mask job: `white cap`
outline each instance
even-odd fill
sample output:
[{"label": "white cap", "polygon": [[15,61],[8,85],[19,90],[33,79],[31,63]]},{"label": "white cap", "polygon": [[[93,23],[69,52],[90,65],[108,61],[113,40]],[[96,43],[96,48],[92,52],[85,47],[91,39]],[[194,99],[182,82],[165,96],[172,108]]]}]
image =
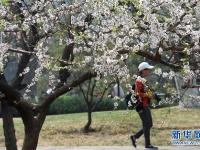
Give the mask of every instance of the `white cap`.
[{"label": "white cap", "polygon": [[155,67],[148,64],[150,63],[145,62],[141,62],[143,63],[140,63],[138,67],[139,71],[141,71],[145,69],[153,69]]}]

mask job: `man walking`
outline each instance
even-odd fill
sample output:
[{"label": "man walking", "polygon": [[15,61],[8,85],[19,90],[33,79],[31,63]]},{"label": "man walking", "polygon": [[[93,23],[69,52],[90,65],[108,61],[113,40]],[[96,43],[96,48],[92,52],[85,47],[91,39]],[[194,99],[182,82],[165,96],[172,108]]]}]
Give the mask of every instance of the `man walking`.
[{"label": "man walking", "polygon": [[152,92],[149,91],[147,86],[146,83],[146,79],[143,79],[150,75],[150,70],[154,68],[155,67],[148,64],[150,63],[145,62],[143,62],[138,65],[139,75],[135,83],[135,88],[134,90],[136,94],[137,103],[136,104],[136,110],[138,113],[142,122],[142,128],[138,130],[135,134],[130,136],[133,146],[136,147],[136,140],[143,134],[144,134],[145,144],[145,148],[148,149],[158,149],[158,147],[155,147],[151,145],[150,138],[150,130],[153,125],[152,120],[151,111],[149,107],[150,101],[153,97],[153,96]]}]

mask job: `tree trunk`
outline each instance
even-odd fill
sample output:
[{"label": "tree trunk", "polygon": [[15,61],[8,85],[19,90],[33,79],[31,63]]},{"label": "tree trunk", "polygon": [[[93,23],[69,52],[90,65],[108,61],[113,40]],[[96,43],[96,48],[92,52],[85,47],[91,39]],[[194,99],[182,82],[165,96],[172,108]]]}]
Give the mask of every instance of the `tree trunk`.
[{"label": "tree trunk", "polygon": [[84,132],[89,132],[94,130],[91,128],[92,118],[92,113],[91,108],[88,108],[88,121],[84,128]]},{"label": "tree trunk", "polygon": [[23,146],[22,145],[22,150],[36,150],[38,142],[40,130],[38,129],[37,125],[33,125],[32,128],[29,128],[25,129],[25,134]]},{"label": "tree trunk", "polygon": [[16,140],[15,131],[14,125],[13,118],[10,107],[8,106],[7,102],[3,100],[1,103],[3,124],[4,135],[5,137],[5,142],[6,150],[17,150]]}]

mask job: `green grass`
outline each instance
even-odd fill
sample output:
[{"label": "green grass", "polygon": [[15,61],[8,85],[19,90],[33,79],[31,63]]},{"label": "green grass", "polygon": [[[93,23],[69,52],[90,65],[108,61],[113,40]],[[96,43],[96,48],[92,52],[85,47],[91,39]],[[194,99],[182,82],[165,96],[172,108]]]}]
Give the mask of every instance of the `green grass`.
[{"label": "green grass", "polygon": [[[46,120],[42,129],[39,141],[39,145],[44,146],[65,146],[77,146],[96,145],[100,146],[111,145],[130,145],[129,135],[135,132],[140,128],[141,124],[138,114],[134,111],[119,111],[97,112],[93,113],[93,122],[92,127],[96,129],[96,131],[91,133],[86,134],[82,132],[81,128],[85,125],[87,117],[86,113],[69,114],[63,115],[52,116],[48,116]],[[158,145],[170,145],[171,137],[171,131],[174,129],[200,129],[200,123],[199,119],[200,109],[185,109],[181,110],[175,107],[169,108],[152,109],[153,121],[154,126],[151,132],[152,143]],[[18,142],[18,145],[21,145],[23,141],[23,125],[20,118],[16,118],[15,121],[15,125]],[[2,128],[0,130],[0,146],[4,146],[4,140]],[[142,136],[137,142],[142,145],[145,139]],[[2,125],[2,121],[0,121],[1,127]]]}]

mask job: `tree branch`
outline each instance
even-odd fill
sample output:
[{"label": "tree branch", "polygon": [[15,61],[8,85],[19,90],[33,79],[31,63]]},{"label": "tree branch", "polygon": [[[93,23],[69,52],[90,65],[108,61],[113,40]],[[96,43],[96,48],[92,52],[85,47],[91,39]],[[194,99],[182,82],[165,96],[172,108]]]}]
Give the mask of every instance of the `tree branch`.
[{"label": "tree branch", "polygon": [[88,102],[88,101],[84,91],[80,83],[79,87],[80,91],[81,91],[86,102],[87,104]]},{"label": "tree branch", "polygon": [[169,63],[165,61],[160,58],[159,59],[155,57],[155,55],[149,53],[144,51],[137,51],[136,54],[142,56],[155,62],[158,62],[164,65],[174,69],[181,69],[181,66],[170,63]]},{"label": "tree branch", "polygon": [[87,80],[91,78],[96,77],[97,73],[95,72],[87,72],[76,80],[72,82],[72,83],[68,85],[64,85],[61,87],[57,89],[55,90],[57,91],[55,91],[46,98],[45,99],[43,103],[39,106],[42,110],[47,111],[48,108],[51,103],[58,97],[73,89],[73,88],[78,86]]},{"label": "tree branch", "polygon": [[23,121],[26,123],[27,120],[33,119],[34,115],[34,110],[36,110],[36,105],[29,103],[26,101],[22,99],[21,94],[17,91],[12,88],[14,87],[12,87],[3,81],[0,81],[0,91],[5,94],[6,99],[8,102],[10,104],[16,108],[22,117]]},{"label": "tree branch", "polygon": [[188,13],[183,13],[180,18],[179,21],[178,20],[175,24],[168,26],[170,27],[166,30],[173,32],[176,27],[181,23],[183,19],[186,15]]},{"label": "tree branch", "polygon": [[[9,48],[8,51],[22,54],[32,55],[36,55],[36,52],[32,52],[18,49]],[[70,63],[69,63],[66,61],[61,59],[57,59],[55,58],[49,57],[49,59],[60,62],[61,63],[65,64],[65,66],[70,65],[74,65]]]},{"label": "tree branch", "polygon": [[94,110],[98,104],[102,101],[104,96],[106,92],[110,87],[111,85],[115,83],[116,82],[113,82],[109,83],[107,87],[106,87],[102,93],[102,94],[99,100],[93,105],[92,110],[93,112]]},{"label": "tree branch", "polygon": [[[174,69],[181,69],[181,66],[177,65],[167,62],[160,58],[158,59],[156,56],[156,55],[149,53],[146,51],[144,51],[140,50],[136,52],[136,54],[142,56],[155,62],[158,62],[164,65]],[[123,49],[124,50],[119,50],[118,53],[121,54],[126,54],[131,52],[131,51]]]}]

